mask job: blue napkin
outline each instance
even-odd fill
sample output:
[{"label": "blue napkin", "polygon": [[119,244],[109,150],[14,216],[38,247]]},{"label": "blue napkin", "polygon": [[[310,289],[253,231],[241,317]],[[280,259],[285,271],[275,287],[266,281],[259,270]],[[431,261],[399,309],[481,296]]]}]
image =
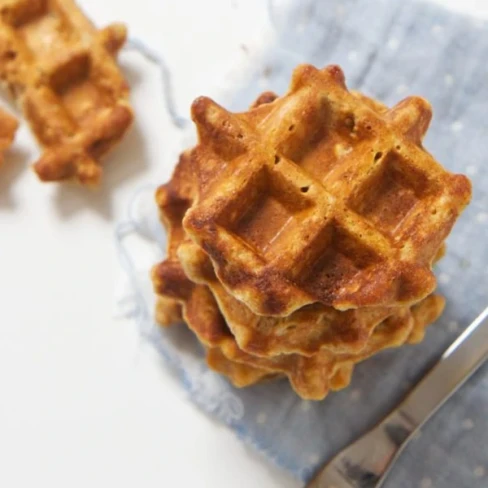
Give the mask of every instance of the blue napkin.
[{"label": "blue napkin", "polygon": [[[284,10],[270,8],[276,35],[243,71],[243,76],[219,102],[234,110],[244,110],[265,88],[281,93],[286,91],[293,68],[299,63],[306,62],[322,67],[333,62],[343,67],[348,85],[391,105],[410,94],[425,96],[434,106],[434,119],[424,145],[448,169],[470,175],[474,185],[473,201],[458,223],[448,241],[448,253],[437,269],[440,292],[447,297],[447,307],[443,316],[429,330],[423,344],[385,352],[356,367],[351,387],[316,403],[300,400],[284,380],[240,390],[234,389],[222,378],[206,368],[202,349],[189,331],[183,326],[162,330],[154,325],[152,314],[154,300],[147,275],[133,272],[139,256],[120,245],[120,240],[131,232],[157,244],[153,262],[163,258],[164,238],[152,200],[152,191],[139,193],[131,208],[131,219],[118,227],[119,249],[125,266],[131,273],[133,307],[130,312],[179,377],[191,400],[229,426],[244,440],[302,480],[307,480],[323,461],[352,441],[384,416],[422,376],[460,332],[488,305],[488,138],[488,27],[476,20],[448,12],[431,4],[396,0],[383,1],[377,0],[297,0]],[[488,365],[484,365],[423,429],[395,466],[385,486],[399,488],[423,487],[482,488],[488,485]]]}]

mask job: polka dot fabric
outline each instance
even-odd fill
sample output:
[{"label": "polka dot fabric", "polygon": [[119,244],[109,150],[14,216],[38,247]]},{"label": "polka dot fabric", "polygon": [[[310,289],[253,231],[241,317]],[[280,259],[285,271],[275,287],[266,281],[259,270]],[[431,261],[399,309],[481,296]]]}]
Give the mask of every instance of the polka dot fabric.
[{"label": "polka dot fabric", "polygon": [[[433,104],[434,118],[424,145],[449,170],[470,175],[473,182],[473,201],[458,222],[447,243],[447,254],[437,269],[439,291],[448,298],[445,313],[420,345],[385,352],[357,367],[350,388],[330,395],[324,402],[303,402],[283,382],[269,383],[238,391],[206,369],[198,347],[191,349],[189,336],[182,339],[175,330],[160,332],[154,338],[164,357],[174,365],[193,401],[229,425],[244,439],[302,480],[307,480],[322,462],[377,422],[394,407],[460,333],[488,304],[488,62],[488,26],[479,21],[448,12],[431,3],[399,0],[288,0],[286,5],[278,0],[273,0],[273,30],[266,42],[255,42],[260,50],[249,49],[249,62],[225,77],[219,76],[221,92],[218,101],[232,110],[243,110],[266,88],[282,94],[286,89],[293,67],[303,62],[319,66],[335,63],[342,66],[349,86],[391,105],[408,95],[421,95]],[[385,484],[385,488],[488,488],[488,365],[484,365],[424,428],[404,453]],[[141,293],[151,308],[152,295],[149,288]],[[152,217],[157,228],[156,211]],[[181,356],[183,342],[186,356]]]}]

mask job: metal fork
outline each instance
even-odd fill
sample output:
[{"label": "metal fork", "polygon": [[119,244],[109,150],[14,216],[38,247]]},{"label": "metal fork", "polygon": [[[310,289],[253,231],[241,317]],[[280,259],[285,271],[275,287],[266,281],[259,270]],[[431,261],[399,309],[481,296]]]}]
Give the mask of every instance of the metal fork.
[{"label": "metal fork", "polygon": [[304,488],[377,488],[381,486],[392,466],[413,436],[424,424],[488,358],[488,306],[444,353],[438,362],[410,393],[402,403],[374,428],[338,454],[322,468],[314,478]]}]

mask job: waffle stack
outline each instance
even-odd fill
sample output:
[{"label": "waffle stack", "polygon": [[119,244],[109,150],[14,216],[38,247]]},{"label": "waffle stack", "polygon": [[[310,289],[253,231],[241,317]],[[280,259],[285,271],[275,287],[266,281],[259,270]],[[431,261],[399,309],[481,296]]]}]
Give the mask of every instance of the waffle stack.
[{"label": "waffle stack", "polygon": [[320,70],[304,64],[295,70],[289,91],[283,98],[266,92],[244,113],[230,113],[206,97],[195,100],[191,112],[199,134],[198,146],[182,154],[170,182],[158,188],[156,198],[162,221],[169,234],[167,259],[153,268],[152,277],[157,297],[157,321],[164,325],[185,321],[206,349],[208,366],[228,377],[237,387],[246,386],[271,378],[286,376],[296,393],[306,399],[322,400],[329,391],[347,387],[355,364],[386,348],[422,341],[425,327],[438,318],[444,306],[444,298],[433,293],[437,284],[431,266],[444,253],[444,242],[460,212],[469,202],[471,190],[468,178],[447,172],[421,145],[432,115],[427,101],[411,96],[390,109],[378,102],[346,88],[342,71],[336,65]]}]

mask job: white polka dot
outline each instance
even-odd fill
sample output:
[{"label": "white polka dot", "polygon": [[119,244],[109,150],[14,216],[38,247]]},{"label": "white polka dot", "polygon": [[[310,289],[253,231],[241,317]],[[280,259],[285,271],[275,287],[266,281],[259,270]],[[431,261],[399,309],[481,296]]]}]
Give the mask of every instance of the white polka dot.
[{"label": "white polka dot", "polygon": [[459,328],[459,324],[455,321],[451,321],[448,323],[448,327],[451,332],[456,332]]},{"label": "white polka dot", "polygon": [[350,393],[350,397],[352,401],[357,401],[360,399],[361,395],[361,390],[357,389],[353,389]]},{"label": "white polka dot", "polygon": [[456,121],[451,124],[451,128],[452,132],[460,132],[463,128],[463,123],[460,121]]},{"label": "white polka dot", "polygon": [[419,488],[430,488],[434,485],[432,485],[432,481],[431,479],[426,477],[427,478],[423,478],[420,483]]},{"label": "white polka dot", "polygon": [[307,401],[302,401],[301,405],[301,409],[305,412],[309,411],[311,408],[311,402]]},{"label": "white polka dot", "polygon": [[306,28],[306,22],[304,21],[300,21],[297,26],[296,29],[297,32],[300,33],[304,32]]},{"label": "white polka dot", "polygon": [[449,275],[446,273],[441,273],[439,276],[439,281],[440,283],[445,285],[449,284],[450,280],[451,280],[450,275]]},{"label": "white polka dot", "polygon": [[265,424],[267,421],[267,414],[264,412],[262,412],[258,414],[256,420],[258,424]]},{"label": "white polka dot", "polygon": [[348,60],[352,62],[356,61],[358,57],[358,52],[353,50],[348,53]]},{"label": "white polka dot", "polygon": [[485,476],[486,472],[485,468],[482,466],[477,466],[473,471],[473,475],[478,478],[483,478],[481,477]]},{"label": "white polka dot", "polygon": [[466,171],[467,175],[472,176],[478,173],[478,168],[477,167],[473,165],[470,165],[466,167]]},{"label": "white polka dot", "polygon": [[486,22],[481,19],[475,19],[473,22],[473,27],[477,29],[480,29],[484,27]]},{"label": "white polka dot", "polygon": [[398,46],[399,48],[399,43],[398,39],[394,38],[392,38],[388,41],[387,46],[388,48],[393,51],[397,50]]},{"label": "white polka dot", "polygon": [[343,5],[338,5],[336,8],[336,13],[337,17],[342,17],[344,15],[345,11],[345,9]]},{"label": "white polka dot", "polygon": [[488,221],[488,213],[484,212],[481,212],[477,214],[476,218],[477,222],[482,223]]},{"label": "white polka dot", "polygon": [[321,458],[320,457],[318,454],[313,454],[309,456],[309,461],[311,464],[315,464],[319,462]]},{"label": "white polka dot", "polygon": [[474,422],[470,418],[466,418],[468,419],[463,420],[462,425],[461,423],[463,429],[467,430],[471,430],[474,426]]},{"label": "white polka dot", "polygon": [[408,91],[408,86],[405,84],[401,84],[397,86],[396,91],[398,94],[402,94]]},{"label": "white polka dot", "polygon": [[453,75],[449,74],[446,74],[444,78],[444,81],[447,86],[452,86],[454,83],[454,79]]},{"label": "white polka dot", "polygon": [[441,33],[443,29],[441,25],[437,24],[433,26],[431,30],[433,31],[431,32],[435,34],[439,34]]}]

